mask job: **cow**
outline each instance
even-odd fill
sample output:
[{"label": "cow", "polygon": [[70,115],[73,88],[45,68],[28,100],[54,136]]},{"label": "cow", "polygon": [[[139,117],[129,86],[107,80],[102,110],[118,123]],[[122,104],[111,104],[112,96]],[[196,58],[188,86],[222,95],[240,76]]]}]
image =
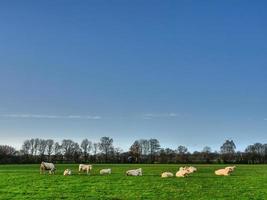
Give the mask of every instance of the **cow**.
[{"label": "cow", "polygon": [[162,179],[163,178],[173,177],[174,176],[173,173],[169,172],[163,172],[161,175]]},{"label": "cow", "polygon": [[195,167],[191,166],[187,167],[187,166],[183,167],[180,167],[179,170],[186,170],[190,173],[189,174],[196,172],[197,170]]},{"label": "cow", "polygon": [[54,164],[53,163],[41,162],[40,167],[40,174],[42,174],[46,171],[49,171],[50,174],[55,174],[56,168]]},{"label": "cow", "polygon": [[111,169],[101,169],[100,172],[101,175],[106,174],[111,174]]},{"label": "cow", "polygon": [[219,176],[229,176],[232,171],[231,168],[223,168],[225,169],[220,169],[215,171],[215,174]]},{"label": "cow", "polygon": [[73,172],[69,169],[66,169],[63,174],[65,176],[70,176],[72,173]]},{"label": "cow", "polygon": [[79,172],[82,172],[80,171],[85,172],[88,174],[92,169],[92,165],[80,164],[79,167]]},{"label": "cow", "polygon": [[126,173],[127,176],[142,176],[142,169],[140,168],[138,169],[128,170]]},{"label": "cow", "polygon": [[179,171],[176,172],[176,177],[185,177],[189,174],[191,173],[187,167],[183,167],[185,168],[180,168]]},{"label": "cow", "polygon": [[225,169],[228,169],[232,172],[235,170],[236,166],[227,166],[229,167],[225,167]]}]

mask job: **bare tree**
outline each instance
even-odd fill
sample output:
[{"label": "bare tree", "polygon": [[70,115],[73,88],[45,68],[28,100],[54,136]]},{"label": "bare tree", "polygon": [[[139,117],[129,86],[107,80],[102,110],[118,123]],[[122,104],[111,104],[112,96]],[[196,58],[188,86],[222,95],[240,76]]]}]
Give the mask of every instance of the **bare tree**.
[{"label": "bare tree", "polygon": [[155,156],[159,149],[160,149],[160,145],[158,140],[156,139],[151,139],[149,140],[150,154],[151,161],[153,164],[155,160]]},{"label": "bare tree", "polygon": [[44,156],[46,150],[47,144],[46,140],[42,139],[39,139],[38,148],[39,156],[40,154],[41,158]]},{"label": "bare tree", "polygon": [[113,148],[113,139],[108,137],[103,137],[100,139],[99,148],[104,154],[105,156],[105,162],[109,161],[108,160],[108,157],[109,153]]},{"label": "bare tree", "polygon": [[98,150],[99,144],[97,143],[93,143],[93,147],[92,145],[93,150],[93,154],[96,155]]},{"label": "bare tree", "polygon": [[51,160],[51,156],[53,152],[53,150],[54,140],[50,139],[47,139],[46,141],[47,149],[47,153],[49,160]]},{"label": "bare tree", "polygon": [[15,148],[11,147],[13,146],[5,145],[0,145],[0,155],[3,156],[10,156],[14,155],[16,151]]},{"label": "bare tree", "polygon": [[178,145],[177,152],[177,156],[178,156],[177,158],[178,162],[185,163],[187,162],[187,155],[188,151],[187,147],[180,145],[179,147]]},{"label": "bare tree", "polygon": [[35,139],[32,138],[29,140],[30,144],[30,150],[32,156],[34,153]]},{"label": "bare tree", "polygon": [[205,146],[202,151],[203,159],[203,161],[204,159],[206,163],[210,163],[211,157],[211,152],[212,152],[210,147],[206,146]]},{"label": "bare tree", "polygon": [[82,154],[83,152],[83,157],[85,162],[87,161],[89,156],[89,152],[91,151],[92,146],[92,142],[87,139],[84,139],[81,143],[81,149],[83,150]]},{"label": "bare tree", "polygon": [[64,139],[62,142],[61,147],[63,151],[65,158],[68,160],[75,159],[76,161],[79,155],[80,157],[80,153],[81,151],[79,147],[79,144],[69,139]]},{"label": "bare tree", "polygon": [[30,140],[26,140],[23,142],[22,148],[22,152],[24,155],[28,155],[32,152],[30,152],[31,147]]},{"label": "bare tree", "polygon": [[37,155],[39,143],[39,140],[40,142],[39,138],[35,138],[34,141],[34,155]]},{"label": "bare tree", "polygon": [[130,149],[130,153],[132,157],[132,158],[136,158],[134,160],[137,162],[141,161],[140,160],[140,159],[142,152],[142,147],[139,141],[137,140],[131,145]]},{"label": "bare tree", "polygon": [[223,144],[220,149],[221,149],[221,152],[223,161],[227,163],[228,162],[233,162],[234,160],[234,156],[236,147],[234,142],[232,141],[234,140],[226,140]]}]

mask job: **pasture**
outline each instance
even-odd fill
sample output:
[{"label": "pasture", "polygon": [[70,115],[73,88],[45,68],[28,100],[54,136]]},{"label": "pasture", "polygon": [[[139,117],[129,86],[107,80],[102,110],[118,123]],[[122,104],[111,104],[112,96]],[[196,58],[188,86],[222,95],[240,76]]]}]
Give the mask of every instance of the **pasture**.
[{"label": "pasture", "polygon": [[[44,175],[39,175],[39,165],[0,165],[0,199],[70,199],[74,200],[83,199],[157,199],[195,199],[199,200],[210,199],[214,200],[221,199],[233,199],[237,200],[242,199],[267,199],[267,165],[238,165],[234,173],[228,177],[219,177],[214,175],[214,170],[225,167],[225,165],[193,165],[198,168],[197,172],[185,178],[171,178],[161,179],[160,174],[165,171],[169,171],[175,173],[181,165],[177,165],[157,164],[153,165],[143,164],[94,164],[91,175],[82,174],[78,175],[78,164],[56,164],[57,169],[56,175],[49,175],[48,173]],[[124,172],[130,169],[139,168],[140,166],[143,170],[143,176],[139,177],[127,177]],[[103,168],[112,168],[112,175],[99,175],[99,170]],[[63,170],[69,167],[73,172],[73,176],[63,176]]]}]

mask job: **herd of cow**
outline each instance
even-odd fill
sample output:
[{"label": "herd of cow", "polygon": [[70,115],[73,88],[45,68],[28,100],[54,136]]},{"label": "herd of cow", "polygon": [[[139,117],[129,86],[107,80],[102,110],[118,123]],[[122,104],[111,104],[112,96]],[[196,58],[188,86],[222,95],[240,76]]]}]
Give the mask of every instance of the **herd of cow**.
[{"label": "herd of cow", "polygon": [[[180,167],[180,169],[176,172],[175,176],[178,177],[185,177],[197,171],[197,169],[195,167],[191,166],[189,167]],[[55,174],[56,168],[54,164],[52,163],[42,162],[40,166],[40,174],[42,174],[46,171],[49,171],[50,174]],[[215,174],[219,176],[228,176],[234,171],[235,167],[236,166],[230,166],[215,171]],[[78,169],[79,173],[82,172],[86,172],[88,175],[92,169],[92,165],[80,164]],[[142,176],[142,170],[140,167],[139,169],[135,169],[126,171],[126,175],[129,176]],[[173,173],[169,172],[163,172],[161,175],[162,178],[173,177],[174,175]],[[109,168],[107,169],[102,169],[98,172],[101,174],[111,174],[111,169]],[[65,169],[63,175],[66,176],[72,175],[72,171],[69,169]]]}]

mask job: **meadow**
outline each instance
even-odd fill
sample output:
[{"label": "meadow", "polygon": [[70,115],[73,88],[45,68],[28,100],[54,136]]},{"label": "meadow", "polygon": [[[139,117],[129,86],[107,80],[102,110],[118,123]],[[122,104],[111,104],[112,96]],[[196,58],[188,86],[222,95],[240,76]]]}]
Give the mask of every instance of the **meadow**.
[{"label": "meadow", "polygon": [[[56,164],[57,170],[56,175],[51,175],[47,174],[43,175],[39,175],[39,165],[0,165],[0,199],[70,199],[74,200],[83,199],[176,199],[191,199],[203,200],[209,199],[213,200],[222,199],[233,199],[237,200],[242,199],[267,199],[267,165],[238,165],[235,171],[231,176],[225,177],[219,177],[214,175],[214,170],[224,167],[226,165],[194,165],[199,171],[185,178],[171,178],[161,179],[160,174],[165,171],[172,171],[174,174],[181,165],[156,164],[152,165],[146,164],[94,164],[91,175],[82,174],[78,174],[78,164]],[[129,169],[139,168],[140,166],[143,170],[143,176],[139,177],[129,177],[125,175],[125,171]],[[112,175],[99,175],[99,170],[103,168],[112,168]],[[63,176],[63,170],[69,167],[73,172],[73,176]]]}]

